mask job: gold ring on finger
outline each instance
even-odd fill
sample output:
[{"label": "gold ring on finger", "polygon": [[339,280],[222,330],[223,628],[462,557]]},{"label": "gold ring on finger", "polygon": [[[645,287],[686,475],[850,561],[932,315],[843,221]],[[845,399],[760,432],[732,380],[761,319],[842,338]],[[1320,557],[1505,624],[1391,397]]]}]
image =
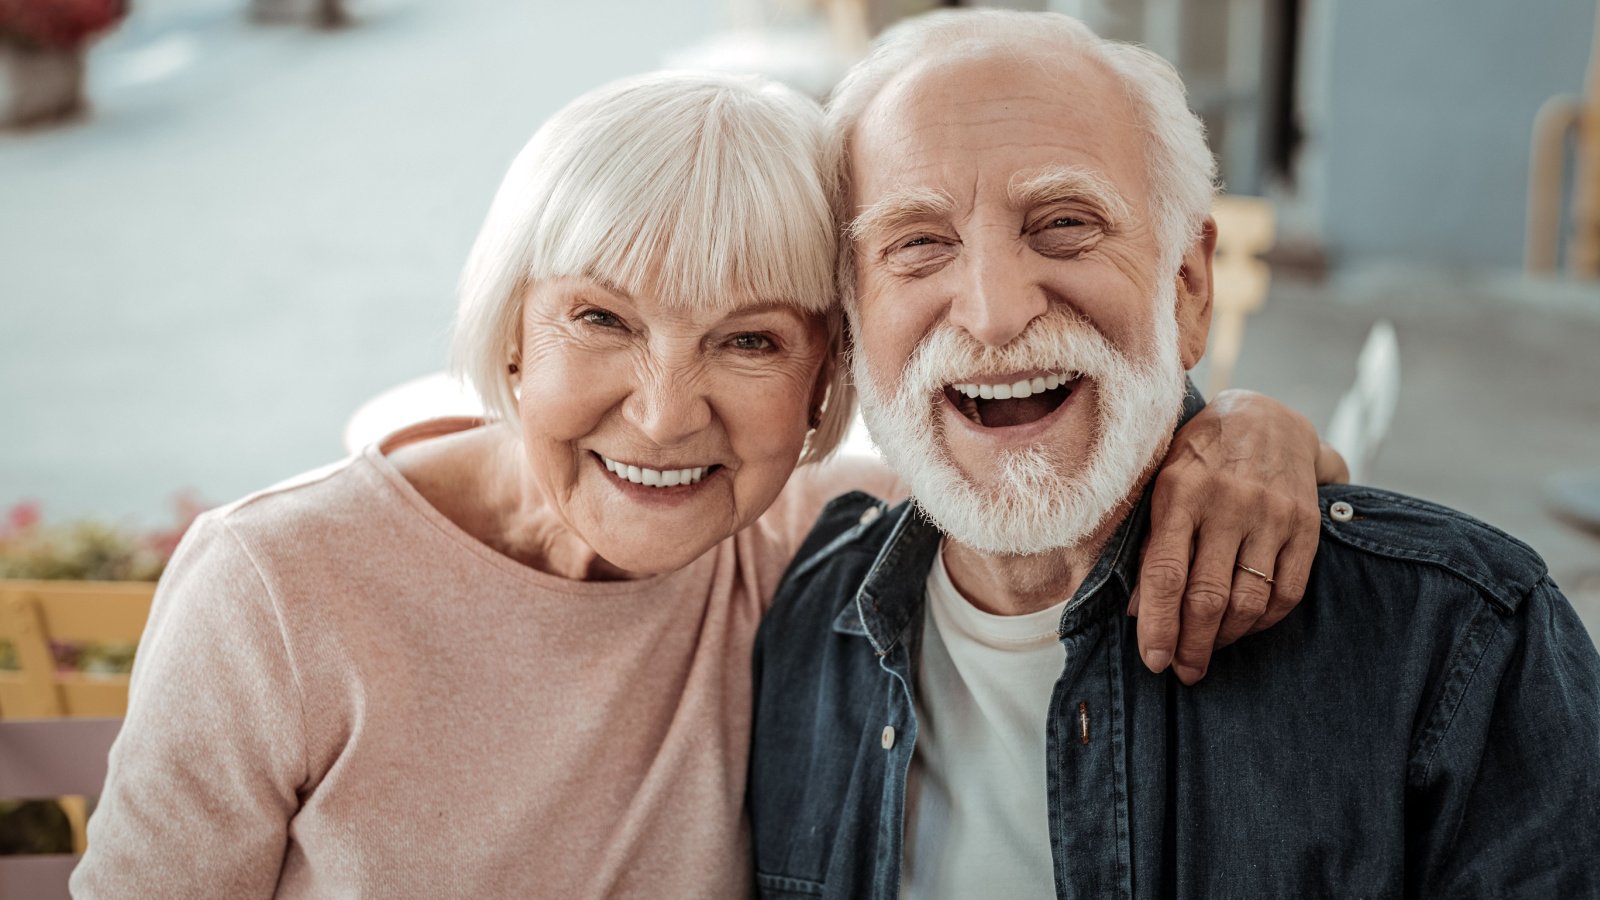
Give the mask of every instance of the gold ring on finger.
[{"label": "gold ring on finger", "polygon": [[1266,573],[1262,571],[1241,563],[1236,563],[1237,568],[1261,578],[1269,585],[1274,584],[1274,579]]}]

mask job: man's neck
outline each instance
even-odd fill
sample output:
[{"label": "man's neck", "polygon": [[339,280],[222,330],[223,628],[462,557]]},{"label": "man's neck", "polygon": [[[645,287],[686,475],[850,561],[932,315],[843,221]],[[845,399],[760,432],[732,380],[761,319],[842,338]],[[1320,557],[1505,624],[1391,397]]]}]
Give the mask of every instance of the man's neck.
[{"label": "man's neck", "polygon": [[1080,587],[1127,515],[1137,505],[1153,467],[1137,480],[1135,488],[1113,509],[1090,535],[1077,543],[1032,555],[1001,555],[978,551],[947,537],[942,550],[944,563],[955,587],[975,607],[995,615],[1021,615],[1046,609],[1072,596]]}]

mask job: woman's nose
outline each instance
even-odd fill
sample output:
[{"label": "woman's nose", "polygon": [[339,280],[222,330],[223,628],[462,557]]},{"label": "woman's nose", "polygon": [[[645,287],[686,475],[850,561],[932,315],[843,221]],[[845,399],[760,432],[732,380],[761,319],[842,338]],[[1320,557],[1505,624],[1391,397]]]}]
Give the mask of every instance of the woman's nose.
[{"label": "woman's nose", "polygon": [[664,447],[681,443],[709,426],[711,421],[711,408],[700,380],[691,373],[677,372],[656,372],[641,379],[624,405],[624,415],[652,443]]}]

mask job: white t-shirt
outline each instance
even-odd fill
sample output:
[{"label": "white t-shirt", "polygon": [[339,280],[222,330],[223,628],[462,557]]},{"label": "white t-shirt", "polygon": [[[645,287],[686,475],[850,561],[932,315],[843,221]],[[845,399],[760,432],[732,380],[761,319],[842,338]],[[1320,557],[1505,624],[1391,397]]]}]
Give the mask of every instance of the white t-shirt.
[{"label": "white t-shirt", "polygon": [[1057,634],[1067,598],[1049,609],[1018,616],[999,616],[977,609],[956,590],[945,567],[942,549],[926,581],[926,618],[916,690],[917,742],[908,776],[902,898],[1051,897],[1055,894],[1047,807],[1046,722],[1051,693],[1064,668],[1067,653]]}]

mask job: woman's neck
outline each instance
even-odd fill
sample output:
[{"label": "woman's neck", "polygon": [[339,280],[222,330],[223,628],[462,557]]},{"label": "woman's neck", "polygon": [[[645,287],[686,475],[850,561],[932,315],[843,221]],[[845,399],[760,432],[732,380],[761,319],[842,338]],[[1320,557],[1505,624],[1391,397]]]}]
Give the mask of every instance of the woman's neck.
[{"label": "woman's neck", "polygon": [[388,454],[388,458],[428,503],[470,536],[519,563],[559,577],[581,581],[623,580],[634,577],[605,561],[567,526],[542,498],[531,477],[530,463],[517,436],[505,426],[487,425],[403,446]]}]

